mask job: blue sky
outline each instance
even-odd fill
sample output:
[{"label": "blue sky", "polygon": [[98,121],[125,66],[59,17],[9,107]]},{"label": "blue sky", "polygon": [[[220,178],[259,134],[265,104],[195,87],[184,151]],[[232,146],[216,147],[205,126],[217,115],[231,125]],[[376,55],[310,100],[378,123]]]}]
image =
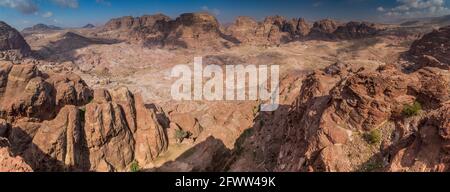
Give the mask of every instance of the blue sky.
[{"label": "blue sky", "polygon": [[253,17],[259,20],[266,16],[278,14],[288,17],[303,17],[313,21],[322,18],[333,18],[343,20],[358,20],[387,21],[404,18],[426,17],[450,14],[450,0],[0,0],[0,19],[20,29],[39,23],[49,24],[66,27],[76,27],[91,23],[98,25],[106,22],[111,18],[129,15],[138,16],[146,14],[163,13],[174,18],[182,13],[189,12],[207,11],[216,15],[221,23],[232,22],[236,16],[244,15]]}]

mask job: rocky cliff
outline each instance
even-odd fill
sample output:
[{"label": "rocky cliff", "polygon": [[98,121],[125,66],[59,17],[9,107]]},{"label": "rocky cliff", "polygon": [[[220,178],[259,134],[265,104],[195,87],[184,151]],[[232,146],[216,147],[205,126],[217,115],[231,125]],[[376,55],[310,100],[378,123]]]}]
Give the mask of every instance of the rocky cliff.
[{"label": "rocky cliff", "polygon": [[[306,77],[296,100],[288,110],[281,110],[271,114],[262,114],[258,118],[266,123],[254,127],[244,141],[235,149],[228,168],[233,171],[257,170],[264,171],[448,171],[450,166],[448,147],[449,112],[450,92],[448,70],[430,66],[423,66],[407,73],[403,72],[397,65],[383,65],[375,71],[355,69],[340,62],[321,70],[316,71]],[[429,49],[445,49],[439,43]]]},{"label": "rocky cliff", "polygon": [[333,20],[327,19],[315,22],[312,27],[304,18],[287,19],[281,16],[272,16],[266,17],[263,21],[258,22],[251,18],[242,16],[237,18],[234,23],[226,27],[222,27],[215,17],[206,13],[186,13],[173,20],[161,14],[149,16],[137,17],[124,17],[111,20],[104,26],[103,35],[134,41],[142,42],[149,46],[155,46],[173,48],[192,48],[211,47],[217,49],[242,44],[265,45],[274,45],[291,42],[297,40],[328,40],[349,39],[366,38],[376,36],[381,29],[376,28],[373,24],[354,22],[350,22],[346,24],[341,24]]},{"label": "rocky cliff", "polygon": [[[31,49],[22,36],[18,31],[7,24],[1,21],[0,22],[0,52],[9,51],[15,51],[25,56],[29,54]],[[0,53],[0,54],[4,55],[6,53]],[[0,56],[3,57],[5,56]]]}]

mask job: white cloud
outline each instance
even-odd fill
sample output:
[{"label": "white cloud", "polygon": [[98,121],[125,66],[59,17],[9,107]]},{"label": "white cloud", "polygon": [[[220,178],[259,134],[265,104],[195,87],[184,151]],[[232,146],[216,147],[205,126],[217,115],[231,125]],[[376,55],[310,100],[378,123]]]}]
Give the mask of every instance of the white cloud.
[{"label": "white cloud", "polygon": [[111,2],[110,2],[106,0],[96,0],[96,3],[108,6],[111,6]]},{"label": "white cloud", "polygon": [[34,1],[32,0],[0,0],[0,7],[5,7],[15,9],[25,14],[32,14],[37,12],[38,11],[38,7]]},{"label": "white cloud", "polygon": [[377,11],[382,12],[386,11],[385,10],[383,6],[382,8],[381,6],[377,8]]},{"label": "white cloud", "polygon": [[445,0],[397,0],[398,5],[388,10],[384,15],[391,17],[403,18],[426,17],[440,16],[450,14],[450,8],[446,6]]},{"label": "white cloud", "polygon": [[207,6],[202,6],[201,8],[202,10],[213,14],[217,16],[218,15],[220,15],[221,11],[219,9],[215,8],[211,9]]},{"label": "white cloud", "polygon": [[49,11],[44,13],[43,12],[42,17],[47,18],[49,18],[53,16],[53,13]]},{"label": "white cloud", "polygon": [[79,5],[78,0],[51,0],[58,5],[62,6],[63,7],[74,8],[78,8]]}]

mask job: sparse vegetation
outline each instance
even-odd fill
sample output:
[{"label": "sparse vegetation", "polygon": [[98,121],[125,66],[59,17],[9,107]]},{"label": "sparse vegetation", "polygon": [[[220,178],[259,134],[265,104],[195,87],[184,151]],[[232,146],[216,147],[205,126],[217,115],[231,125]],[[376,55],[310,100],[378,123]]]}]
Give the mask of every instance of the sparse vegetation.
[{"label": "sparse vegetation", "polygon": [[417,101],[416,101],[411,105],[404,105],[403,112],[404,115],[408,117],[410,117],[418,115],[422,109],[422,104]]},{"label": "sparse vegetation", "polygon": [[365,172],[372,172],[382,169],[384,167],[382,161],[378,160],[370,162],[369,162],[363,165],[360,171]]},{"label": "sparse vegetation", "polygon": [[189,132],[179,129],[177,129],[175,133],[175,137],[180,144],[184,139],[189,138],[190,134]]},{"label": "sparse vegetation", "polygon": [[367,142],[372,145],[376,145],[380,143],[382,138],[382,134],[380,130],[379,129],[375,129],[369,132],[364,134],[364,137]]},{"label": "sparse vegetation", "polygon": [[256,116],[260,111],[260,105],[258,105],[254,107],[253,110],[253,114]]},{"label": "sparse vegetation", "polygon": [[131,165],[130,166],[130,172],[139,172],[140,171],[140,167],[138,162],[137,161],[133,161]]}]

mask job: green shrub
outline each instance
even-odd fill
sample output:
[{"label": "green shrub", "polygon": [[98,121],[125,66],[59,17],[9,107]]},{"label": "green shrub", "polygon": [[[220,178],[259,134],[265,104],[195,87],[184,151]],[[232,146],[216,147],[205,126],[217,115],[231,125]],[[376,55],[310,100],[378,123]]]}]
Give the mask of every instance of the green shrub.
[{"label": "green shrub", "polygon": [[419,113],[422,109],[422,105],[418,102],[417,101],[415,102],[411,105],[404,105],[403,112],[404,115],[408,117],[410,117],[418,115]]},{"label": "green shrub", "polygon": [[382,161],[378,161],[380,160],[376,161],[369,162],[363,165],[360,171],[365,172],[373,172],[382,169],[384,167]]},{"label": "green shrub", "polygon": [[139,172],[140,171],[140,167],[138,162],[137,161],[133,161],[130,167],[130,172]]},{"label": "green shrub", "polygon": [[382,136],[381,131],[377,129],[373,130],[369,132],[364,135],[365,139],[369,144],[374,145],[379,144],[381,142]]},{"label": "green shrub", "polygon": [[179,129],[177,129],[175,133],[175,135],[176,139],[180,142],[182,142],[182,141],[190,136],[189,132]]}]

